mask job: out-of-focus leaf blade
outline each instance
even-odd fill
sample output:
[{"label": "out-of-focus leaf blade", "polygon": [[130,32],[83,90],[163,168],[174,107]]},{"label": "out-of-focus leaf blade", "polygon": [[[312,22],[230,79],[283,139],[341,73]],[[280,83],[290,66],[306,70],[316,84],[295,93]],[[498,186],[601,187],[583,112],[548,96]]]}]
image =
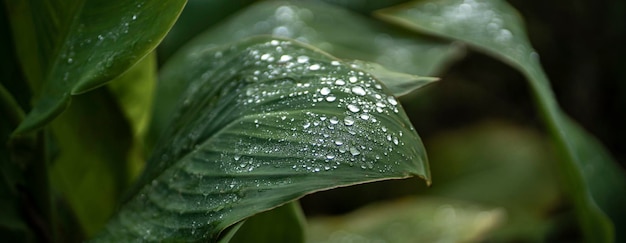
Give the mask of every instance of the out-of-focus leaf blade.
[{"label": "out-of-focus leaf blade", "polygon": [[424,197],[419,199],[409,198],[399,201],[382,203],[363,208],[347,215],[324,218],[315,218],[310,221],[308,242],[325,242],[329,243],[338,242],[360,242],[364,243],[385,242],[405,243],[414,242],[480,242],[488,232],[492,231],[504,221],[507,212],[499,208],[487,208],[460,201]]},{"label": "out-of-focus leaf blade", "polygon": [[92,235],[101,229],[111,215],[121,199],[121,195],[127,188],[129,184],[129,166],[128,161],[132,146],[133,138],[131,129],[114,96],[106,89],[99,89],[76,97],[73,103],[66,112],[53,121],[50,127],[60,152],[51,167],[51,181],[54,188],[63,195],[75,213],[83,229],[87,235]]},{"label": "out-of-focus leaf blade", "polygon": [[137,177],[143,168],[146,159],[144,143],[150,117],[154,95],[154,91],[156,84],[156,55],[153,53],[146,57],[121,76],[111,81],[107,86],[111,92],[115,95],[118,104],[132,130],[133,142],[129,158],[127,162],[130,170],[128,174],[131,180]]},{"label": "out-of-focus leaf blade", "polygon": [[392,71],[379,64],[357,60],[351,62],[351,66],[365,71],[371,74],[385,84],[392,92],[397,97],[408,94],[417,89],[440,79],[437,78],[429,77],[425,77]]},{"label": "out-of-focus leaf blade", "polygon": [[510,64],[521,71],[526,76],[535,95],[539,110],[563,157],[561,165],[569,193],[572,198],[587,240],[599,242],[612,242],[617,231],[619,241],[626,239],[626,235],[616,230],[611,220],[619,225],[617,228],[624,228],[626,208],[612,206],[616,204],[626,204],[626,180],[622,171],[592,136],[588,135],[566,116],[559,107],[538,59],[538,55],[531,46],[527,38],[522,21],[515,9],[502,0],[480,0],[468,1],[454,0],[434,1],[428,0],[414,2],[406,5],[380,11],[377,15],[382,18],[416,30],[463,41]]},{"label": "out-of-focus leaf blade", "polygon": [[179,18],[158,47],[158,58],[160,63],[168,58],[185,43],[194,37],[199,33],[214,25],[228,16],[245,7],[253,3],[254,0],[188,0]]},{"label": "out-of-focus leaf blade", "polygon": [[11,20],[17,51],[30,84],[35,92],[37,100],[33,109],[18,128],[17,133],[27,132],[38,128],[57,116],[68,104],[71,96],[95,88],[118,76],[154,49],[175,21],[186,0],[150,1],[120,1],[88,0],[66,1],[52,0],[54,1],[6,1]]},{"label": "out-of-focus leaf blade", "polygon": [[97,240],[106,241],[126,241],[131,239],[160,240],[214,240],[223,229],[249,216],[278,206],[312,192],[359,183],[417,175],[429,181],[429,170],[422,144],[406,115],[391,93],[369,74],[353,68],[322,52],[292,41],[263,38],[258,38],[223,47],[206,49],[187,53],[183,61],[173,60],[163,68],[162,80],[191,83],[176,111],[171,114],[174,118],[155,149],[133,195]]},{"label": "out-of-focus leaf blade", "polygon": [[[406,32],[351,12],[338,7],[317,2],[278,2],[264,1],[251,6],[217,26],[203,33],[181,49],[181,53],[199,52],[207,48],[230,43],[256,35],[271,35],[289,38],[310,44],[339,58],[355,59],[378,63],[393,71],[425,76],[433,74],[441,69],[443,65],[459,52],[459,46],[442,41]],[[150,131],[150,140],[154,140],[164,129],[168,121],[174,105],[188,85],[184,82],[171,82],[164,80],[158,84],[154,111]],[[174,55],[171,60],[182,60]]]},{"label": "out-of-focus leaf blade", "polygon": [[244,224],[238,230],[229,243],[246,243],[250,242],[261,243],[288,242],[293,243],[304,242],[305,230],[305,219],[302,210],[297,202],[292,202],[276,208],[253,216],[245,220]]},{"label": "out-of-focus leaf blade", "polygon": [[373,11],[384,8],[389,7],[402,3],[409,1],[407,0],[390,0],[382,1],[360,0],[322,0],[325,2],[336,5],[344,7],[353,11],[368,14]]}]

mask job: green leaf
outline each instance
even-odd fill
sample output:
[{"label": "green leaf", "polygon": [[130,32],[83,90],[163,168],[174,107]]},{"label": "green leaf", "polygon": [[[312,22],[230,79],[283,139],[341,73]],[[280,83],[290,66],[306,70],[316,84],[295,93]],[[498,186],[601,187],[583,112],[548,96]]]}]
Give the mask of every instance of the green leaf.
[{"label": "green leaf", "polygon": [[229,46],[188,53],[181,61],[173,60],[164,67],[161,78],[170,82],[183,82],[191,84],[176,110],[171,115],[173,119],[153,153],[135,191],[97,240],[106,241],[125,241],[133,239],[156,240],[214,240],[223,229],[247,217],[278,206],[312,192],[360,183],[417,175],[429,181],[429,170],[422,143],[400,105],[390,92],[369,74],[350,67],[322,52],[292,41],[267,38],[256,38]]},{"label": "green leaf", "polygon": [[291,243],[304,242],[305,220],[302,210],[297,202],[291,202],[266,212],[263,212],[246,219],[242,226],[228,243],[244,243],[251,242],[260,243],[289,242]]},{"label": "green leaf", "polygon": [[393,6],[397,4],[403,3],[409,0],[390,0],[382,1],[360,0],[322,0],[325,2],[344,7],[357,12],[368,14],[373,11],[384,8]]},{"label": "green leaf", "polygon": [[17,51],[30,84],[36,95],[35,106],[15,133],[23,133],[39,128],[62,112],[69,103],[71,95],[79,94],[97,87],[118,76],[154,49],[175,21],[186,0],[150,1],[122,1],[87,0],[65,1],[56,0],[43,2],[31,0],[24,1],[6,1],[12,25]]},{"label": "green leaf", "polygon": [[425,198],[407,198],[403,200],[381,203],[363,208],[349,214],[341,216],[322,218],[314,218],[310,220],[310,232],[307,242],[325,242],[329,243],[352,242],[368,243],[381,242],[407,243],[414,242],[481,242],[487,233],[492,231],[503,223],[506,212],[499,208],[489,208],[466,202],[447,199],[423,197]]},{"label": "green leaf", "polygon": [[425,77],[392,71],[384,67],[380,64],[356,60],[351,62],[351,66],[354,68],[360,69],[369,73],[379,80],[381,80],[391,91],[396,97],[402,96],[410,93],[426,85],[439,80],[438,78],[429,77]]},{"label": "green leaf", "polygon": [[[289,38],[310,44],[339,58],[355,59],[378,63],[395,72],[403,72],[416,75],[432,75],[442,68],[445,63],[458,54],[459,46],[419,35],[407,33],[392,26],[381,23],[338,7],[317,2],[313,3],[305,2],[280,2],[264,1],[251,6],[219,25],[203,33],[180,50],[181,55],[196,51],[201,51],[207,48],[231,43],[246,38],[258,35],[271,35]],[[150,130],[150,140],[155,140],[166,126],[174,105],[188,85],[184,82],[171,82],[164,80],[158,84],[154,114]],[[182,60],[174,55],[171,60]]]},{"label": "green leaf", "polygon": [[166,60],[188,41],[206,29],[218,23],[230,15],[254,2],[254,0],[189,0],[179,18],[158,47],[158,54],[159,61]]},{"label": "green leaf", "polygon": [[145,140],[152,108],[157,76],[156,71],[157,67],[156,62],[156,54],[152,53],[146,57],[121,76],[111,81],[107,86],[115,97],[120,108],[124,115],[125,119],[130,126],[133,140],[128,161],[129,172],[128,175],[131,180],[135,179],[141,172],[145,164],[146,157]]},{"label": "green leaf", "polygon": [[87,235],[93,235],[101,229],[113,213],[121,198],[122,193],[128,188],[130,179],[129,157],[132,151],[133,139],[131,128],[112,94],[106,89],[98,89],[76,97],[69,109],[51,123],[50,128],[59,149],[59,154],[52,164],[50,172],[52,185],[67,201],[75,213],[83,229]]},{"label": "green leaf", "polygon": [[559,107],[555,99],[547,78],[541,67],[538,56],[529,43],[522,21],[515,9],[504,1],[494,0],[476,0],[471,2],[456,0],[432,1],[419,1],[378,12],[378,16],[389,21],[416,30],[466,42],[474,47],[506,62],[519,70],[526,76],[535,95],[539,110],[563,157],[560,163],[569,193],[572,198],[587,240],[597,242],[613,242],[615,232],[619,233],[617,241],[626,240],[626,235],[616,229],[611,221],[618,222],[618,229],[626,226],[626,208],[614,206],[626,204],[626,193],[615,193],[615,189],[623,191],[626,186],[626,179],[620,169],[593,137],[587,134],[566,116]]}]

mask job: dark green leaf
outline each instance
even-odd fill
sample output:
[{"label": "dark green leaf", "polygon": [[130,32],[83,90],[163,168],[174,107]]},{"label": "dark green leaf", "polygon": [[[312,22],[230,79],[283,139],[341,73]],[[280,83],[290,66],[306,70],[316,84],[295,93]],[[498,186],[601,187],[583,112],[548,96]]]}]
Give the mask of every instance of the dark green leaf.
[{"label": "dark green leaf", "polygon": [[[201,51],[207,48],[230,43],[256,35],[270,35],[286,37],[310,44],[339,58],[355,59],[378,63],[395,72],[402,72],[417,75],[432,75],[436,72],[459,51],[459,46],[399,30],[391,26],[372,20],[338,7],[317,2],[313,3],[305,2],[274,2],[268,1],[258,3],[237,14],[225,22],[207,31],[199,36],[182,49],[181,53]],[[164,79],[157,88],[154,114],[150,129],[150,134],[152,141],[163,131],[168,121],[174,105],[188,85],[184,82],[170,82]],[[173,56],[173,60],[182,61],[180,57]]]},{"label": "dark green leaf", "polygon": [[67,111],[52,122],[50,128],[60,152],[53,163],[50,171],[52,184],[56,190],[60,192],[74,211],[83,229],[87,235],[92,235],[102,228],[117,206],[122,194],[128,188],[130,175],[128,163],[133,141],[132,131],[124,115],[117,104],[113,95],[106,89],[99,89],[76,97],[72,104]]},{"label": "dark green leaf", "polygon": [[[573,200],[587,239],[596,242],[614,242],[615,228],[611,221],[619,222],[620,228],[624,227],[626,208],[613,206],[626,204],[626,180],[621,170],[592,136],[588,135],[565,115],[558,106],[548,80],[541,67],[538,56],[527,39],[522,20],[514,9],[504,1],[496,0],[478,0],[472,1],[450,0],[438,1],[420,1],[379,12],[380,17],[412,29],[463,41],[510,64],[521,71],[526,76],[535,95],[539,110],[563,157],[561,166],[570,195]],[[621,231],[619,231],[618,241],[623,241],[626,237]]]},{"label": "dark green leaf", "polygon": [[17,51],[32,89],[35,90],[37,100],[33,109],[17,130],[17,133],[27,132],[43,125],[63,111],[70,101],[70,96],[81,93],[97,87],[118,76],[154,49],[172,25],[184,5],[185,0],[151,1],[133,1],[87,0],[65,1],[55,0],[42,2],[41,1],[6,1],[12,24]]},{"label": "dark green leaf", "polygon": [[302,210],[297,202],[292,202],[276,208],[269,211],[258,214],[246,219],[242,226],[228,243],[246,243],[250,242],[261,243],[288,242],[293,243],[304,242],[305,220]]},{"label": "dark green leaf", "polygon": [[389,7],[402,3],[409,1],[407,0],[388,0],[382,1],[360,0],[322,0],[325,2],[333,4],[344,7],[357,12],[368,14],[373,11],[384,8]]},{"label": "dark green leaf", "polygon": [[423,197],[425,198],[408,198],[404,200],[383,203],[366,207],[344,216],[312,219],[310,223],[310,233],[307,241],[312,243],[319,242],[333,243],[350,242],[368,243],[383,242],[405,243],[420,242],[481,242],[485,235],[502,224],[507,213],[499,208],[487,208],[467,202],[444,199]]},{"label": "dark green leaf", "polygon": [[189,0],[177,21],[158,47],[158,53],[159,63],[167,59],[186,42],[190,40],[198,34],[239,10],[253,3],[254,0]]},{"label": "dark green leaf", "polygon": [[121,110],[124,114],[127,122],[130,126],[133,137],[133,142],[130,151],[128,162],[127,160],[129,170],[128,174],[131,180],[137,178],[143,169],[148,152],[145,147],[145,139],[153,103],[157,76],[156,73],[156,54],[150,54],[121,76],[111,81],[107,86],[115,96]]},{"label": "dark green leaf", "polygon": [[346,65],[324,53],[292,41],[263,38],[257,38],[226,47],[200,49],[168,63],[161,74],[164,81],[191,83],[178,107],[171,115],[173,119],[154,151],[133,195],[98,239],[104,241],[125,241],[133,239],[158,240],[214,240],[223,229],[249,216],[278,206],[312,192],[360,183],[416,175],[429,180],[429,170],[422,144],[403,110],[389,91],[370,75]]}]

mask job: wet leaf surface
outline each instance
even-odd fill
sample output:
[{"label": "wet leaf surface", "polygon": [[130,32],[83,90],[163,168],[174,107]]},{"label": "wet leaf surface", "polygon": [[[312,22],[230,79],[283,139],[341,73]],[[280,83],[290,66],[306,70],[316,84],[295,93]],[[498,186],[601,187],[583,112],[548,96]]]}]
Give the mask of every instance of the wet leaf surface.
[{"label": "wet leaf surface", "polygon": [[173,119],[157,145],[135,191],[98,239],[104,241],[123,241],[131,239],[158,240],[189,240],[214,239],[223,229],[253,214],[273,208],[312,192],[360,183],[419,175],[429,181],[429,172],[422,143],[398,102],[391,92],[369,74],[344,63],[320,51],[290,40],[265,38],[254,38],[233,45],[186,53],[188,62],[173,61],[167,64],[162,73],[163,80],[191,83],[172,115]]}]

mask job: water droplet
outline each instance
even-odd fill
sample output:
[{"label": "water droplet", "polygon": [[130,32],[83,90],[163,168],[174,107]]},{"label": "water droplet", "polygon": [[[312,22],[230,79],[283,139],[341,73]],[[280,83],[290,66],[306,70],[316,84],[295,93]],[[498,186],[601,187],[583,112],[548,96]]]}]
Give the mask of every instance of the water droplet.
[{"label": "water droplet", "polygon": [[352,77],[349,78],[349,81],[352,83],[354,83],[358,81],[357,77],[352,76]]},{"label": "water droplet", "polygon": [[238,161],[241,157],[241,155],[235,155],[234,157],[235,161]]},{"label": "water droplet", "polygon": [[137,19],[137,15],[133,15],[132,18],[132,20],[136,20]]},{"label": "water droplet", "polygon": [[364,120],[367,120],[371,117],[366,113],[364,113],[360,115],[360,118]]},{"label": "water droplet", "polygon": [[335,155],[331,154],[327,154],[326,157],[326,159],[331,160],[335,158]]},{"label": "water droplet", "polygon": [[366,91],[360,86],[353,86],[351,90],[354,94],[362,96],[366,95]]},{"label": "water droplet", "polygon": [[326,96],[326,101],[331,102],[335,101],[336,99],[336,97],[334,96],[328,96],[327,98]]},{"label": "water droplet", "polygon": [[304,124],[303,127],[305,129],[309,128],[311,124],[311,123],[308,122]]},{"label": "water droplet", "polygon": [[314,70],[318,70],[322,67],[318,64],[314,64],[310,66],[309,65],[309,70],[316,71]]},{"label": "water droplet", "polygon": [[387,106],[383,103],[381,102],[376,102],[376,106],[379,107],[383,108]]},{"label": "water droplet", "polygon": [[394,99],[396,98],[392,96],[389,96],[388,95],[387,100],[390,104],[395,106],[396,105],[398,104],[396,99]]},{"label": "water droplet", "polygon": [[346,84],[344,80],[340,79],[338,79],[335,81],[335,85],[342,86]]},{"label": "water droplet", "polygon": [[297,62],[300,63],[305,63],[309,61],[309,57],[307,56],[298,56],[297,58]]},{"label": "water droplet", "polygon": [[349,116],[346,116],[344,119],[344,124],[347,126],[351,126],[353,125],[355,121],[353,117]]},{"label": "water droplet", "polygon": [[289,55],[282,55],[279,60],[280,63],[282,63],[292,60],[292,57]]},{"label": "water droplet", "polygon": [[349,152],[350,150],[350,153],[354,156],[360,155],[360,151],[355,147],[350,147]]},{"label": "water droplet", "polygon": [[338,146],[340,146],[344,144],[343,141],[339,140],[335,140],[335,144]]},{"label": "water droplet", "polygon": [[360,109],[357,105],[351,104],[350,103],[347,107],[350,111],[355,113],[360,111]]},{"label": "water droplet", "polygon": [[374,87],[377,89],[381,90],[382,88],[383,87],[379,84],[375,84]]},{"label": "water droplet", "polygon": [[324,87],[319,91],[320,93],[320,94],[325,96],[329,94],[330,94],[331,90],[329,88],[325,87]]},{"label": "water droplet", "polygon": [[337,124],[339,121],[337,117],[333,117],[331,118],[330,118],[329,122],[332,124]]},{"label": "water droplet", "polygon": [[73,59],[72,58],[68,58],[67,61],[68,65],[69,64],[73,63]]},{"label": "water droplet", "polygon": [[398,138],[394,137],[393,139],[393,143],[396,145],[398,145],[399,141],[398,142]]},{"label": "water droplet", "polygon": [[261,57],[261,60],[267,60],[272,56],[268,53],[265,53],[267,54],[263,54]]},{"label": "water droplet", "polygon": [[336,66],[340,65],[340,62],[338,61],[331,61],[331,65]]}]

